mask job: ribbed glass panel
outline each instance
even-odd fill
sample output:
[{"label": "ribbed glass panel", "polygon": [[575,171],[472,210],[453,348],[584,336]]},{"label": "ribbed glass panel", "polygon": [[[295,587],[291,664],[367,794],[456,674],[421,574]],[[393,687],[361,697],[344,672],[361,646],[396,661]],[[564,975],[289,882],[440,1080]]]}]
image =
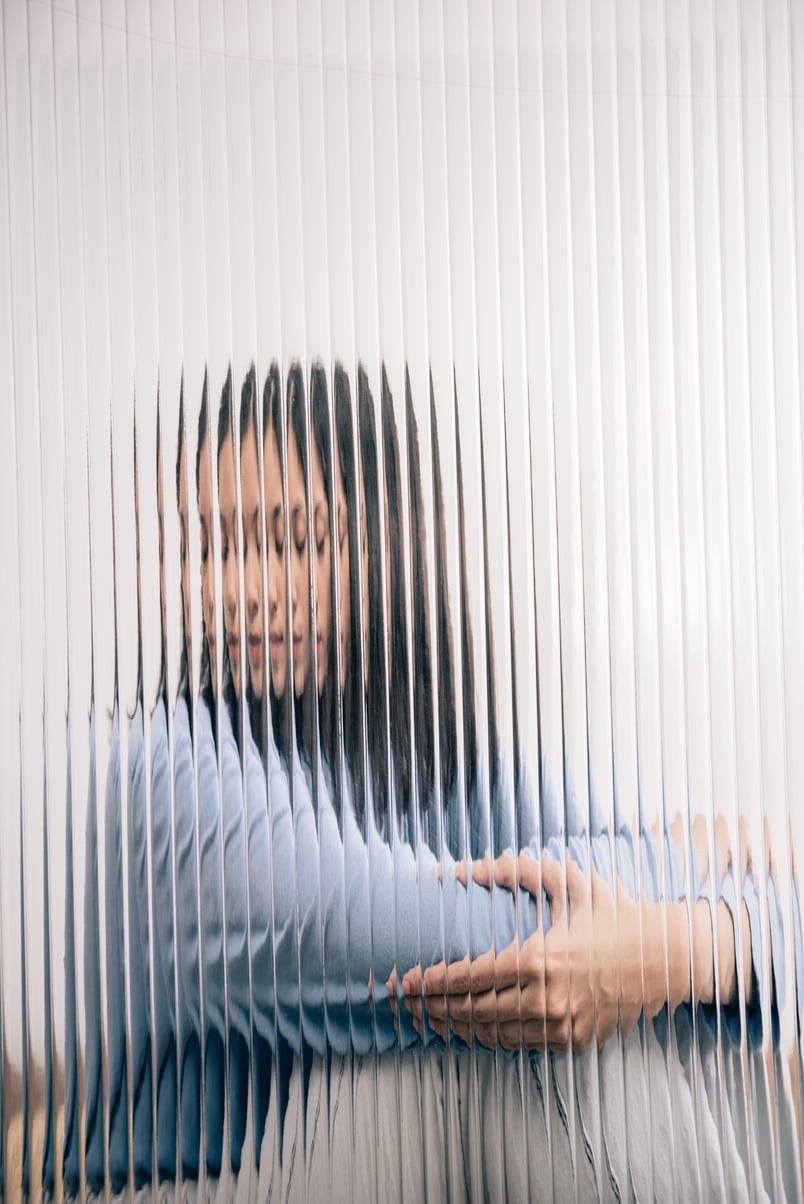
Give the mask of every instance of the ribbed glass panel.
[{"label": "ribbed glass panel", "polygon": [[804,856],[804,433],[801,380],[804,20],[785,0],[569,0],[565,3],[235,0],[6,0],[0,21],[0,415],[0,1200],[800,1200],[804,1195],[802,1120],[804,957],[798,878]]}]

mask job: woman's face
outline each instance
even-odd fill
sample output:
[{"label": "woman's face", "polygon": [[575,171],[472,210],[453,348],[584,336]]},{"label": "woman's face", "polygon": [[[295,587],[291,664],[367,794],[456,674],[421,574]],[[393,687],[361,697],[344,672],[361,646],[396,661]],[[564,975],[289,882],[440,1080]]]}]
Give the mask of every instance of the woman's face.
[{"label": "woman's face", "polygon": [[221,447],[219,457],[219,493],[224,627],[227,643],[231,673],[236,696],[240,698],[241,686],[238,552],[238,521],[235,470],[232,435],[229,430]]},{"label": "woman's face", "polygon": [[285,519],[282,480],[277,436],[273,426],[268,425],[264,439],[264,474],[267,552],[268,629],[272,686],[276,698],[284,697],[287,676],[286,613]]},{"label": "woman's face", "polygon": [[179,507],[180,531],[181,581],[186,653],[188,673],[192,673],[192,637],[190,603],[189,560],[189,528],[186,442],[182,439],[180,467]]},{"label": "woman's face", "polygon": [[314,439],[312,445],[312,464],[313,530],[315,545],[314,566],[315,570],[316,626],[317,688],[320,696],[325,685],[331,652],[332,638],[332,599],[331,550],[329,520],[329,506],[324,481],[321,459],[317,445]]},{"label": "woman's face", "polygon": [[336,451],[336,490],[339,586],[339,634],[340,656],[340,689],[344,689],[347,669],[351,655],[351,603],[349,521],[346,495],[340,456]]},{"label": "woman's face", "polygon": [[202,443],[199,466],[199,508],[202,582],[202,607],[208,647],[212,693],[217,696],[215,596],[213,550],[213,530],[211,461],[209,451],[209,440],[207,435]]},{"label": "woman's face", "polygon": [[253,690],[257,698],[262,697],[264,673],[263,643],[262,580],[262,521],[256,439],[253,421],[241,439],[241,492],[243,527],[243,561],[245,604],[245,622],[250,676]]},{"label": "woman's face", "polygon": [[307,520],[307,507],[303,471],[292,423],[289,421],[287,447],[288,491],[288,502],[290,513],[292,624],[293,646],[293,669],[294,691],[297,698],[302,696],[310,662],[309,564],[308,559]]}]

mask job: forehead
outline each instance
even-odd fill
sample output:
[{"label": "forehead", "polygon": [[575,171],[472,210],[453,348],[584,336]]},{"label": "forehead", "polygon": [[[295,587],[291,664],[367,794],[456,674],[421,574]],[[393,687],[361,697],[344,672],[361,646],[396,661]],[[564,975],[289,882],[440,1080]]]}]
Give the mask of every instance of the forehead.
[{"label": "forehead", "polygon": [[241,489],[244,495],[251,496],[258,488],[259,483],[255,436],[253,426],[250,426],[241,443]]}]

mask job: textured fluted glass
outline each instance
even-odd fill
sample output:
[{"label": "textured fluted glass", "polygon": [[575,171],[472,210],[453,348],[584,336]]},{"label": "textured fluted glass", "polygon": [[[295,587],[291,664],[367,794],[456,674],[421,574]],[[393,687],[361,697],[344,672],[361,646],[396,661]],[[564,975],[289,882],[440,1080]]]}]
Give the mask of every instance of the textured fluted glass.
[{"label": "textured fluted glass", "polygon": [[804,437],[801,360],[804,184],[804,22],[798,5],[777,0],[496,1],[317,0],[6,0],[0,21],[0,674],[0,1199],[798,1200],[804,1197],[802,1127],[804,958],[798,878],[804,856]]}]

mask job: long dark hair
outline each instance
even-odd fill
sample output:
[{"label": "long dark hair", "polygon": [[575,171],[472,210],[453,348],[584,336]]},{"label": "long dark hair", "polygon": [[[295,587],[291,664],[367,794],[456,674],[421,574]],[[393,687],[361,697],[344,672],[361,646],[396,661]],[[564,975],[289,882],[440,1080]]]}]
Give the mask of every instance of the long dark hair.
[{"label": "long dark hair", "polygon": [[[183,371],[182,374],[180,388],[176,462],[175,469],[176,501],[177,511],[181,512],[181,469],[182,455],[186,453],[185,419],[183,391]],[[191,726],[192,724],[191,708],[189,704],[189,668],[187,652],[187,634],[185,620],[184,600],[182,596],[181,617],[181,651],[179,693],[183,693],[188,706]],[[189,548],[185,546],[185,555],[189,556]]]},{"label": "long dark hair", "polygon": [[380,485],[373,398],[364,366],[358,365],[358,416],[366,515],[366,534],[368,549],[368,587],[369,613],[363,617],[368,626],[368,651],[366,713],[371,719],[367,723],[368,767],[372,789],[375,819],[380,830],[385,831],[388,814],[388,792],[387,769],[388,737],[385,666],[386,653],[381,613],[383,592],[380,508],[383,503]]},{"label": "long dark hair", "polygon": [[[231,435],[234,458],[234,419],[232,369],[230,364],[222,391],[218,416],[216,465],[219,479],[221,454],[227,435]],[[223,638],[222,674],[222,699],[229,708],[234,730],[238,731],[240,726],[237,720],[238,709],[228,651],[228,639]],[[223,598],[221,597],[219,611],[225,630],[225,622]]]},{"label": "long dark hair", "polygon": [[459,525],[459,562],[461,597],[461,649],[463,708],[464,774],[466,799],[474,803],[478,787],[479,754],[475,708],[474,661],[474,644],[468,605],[467,582],[468,571],[465,526],[463,471],[457,393],[455,384],[455,399],[456,460]]},{"label": "long dark hair", "polygon": [[405,380],[406,398],[410,519],[413,664],[413,701],[416,767],[419,805],[422,813],[429,811],[435,787],[435,743],[433,719],[433,673],[428,604],[428,587],[426,563],[426,530],[421,473],[421,459],[418,427],[412,403],[409,372],[406,368]]},{"label": "long dark hair", "polygon": [[[363,676],[361,669],[362,644],[360,573],[361,550],[358,519],[360,502],[359,479],[356,462],[352,420],[352,408],[349,378],[339,362],[335,369],[334,387],[335,397],[335,420],[337,435],[337,450],[345,492],[348,522],[350,606],[348,618],[350,635],[350,661],[344,668],[344,689],[342,703],[344,746],[348,769],[355,788],[353,792],[353,804],[361,817],[364,774],[362,738]],[[362,621],[368,624],[369,616],[364,615]]]},{"label": "long dark hair", "polygon": [[407,622],[404,583],[402,524],[402,493],[398,437],[393,412],[393,401],[384,364],[382,374],[382,410],[384,462],[388,495],[388,511],[390,562],[386,571],[390,572],[391,596],[391,612],[387,617],[390,630],[391,660],[389,688],[392,768],[396,790],[397,815],[407,821],[410,811],[411,781]]},{"label": "long dark hair", "polygon": [[[198,421],[195,466],[196,493],[197,501],[200,507],[200,478],[201,458],[206,447],[209,455],[209,436],[208,371],[205,367],[201,404]],[[201,608],[202,628],[202,645],[200,675],[200,693],[214,717],[215,708],[212,704],[212,688],[210,658],[203,603]],[[212,540],[212,531],[207,534]]]},{"label": "long dark hair", "polygon": [[[434,523],[438,679],[440,778],[442,812],[448,821],[451,817],[451,811],[459,805],[458,792],[458,737],[455,706],[455,676],[452,631],[448,590],[447,554],[443,490],[440,457],[440,446],[432,380],[430,376],[430,413],[432,456]],[[452,853],[458,857],[463,851],[453,847]]]}]

